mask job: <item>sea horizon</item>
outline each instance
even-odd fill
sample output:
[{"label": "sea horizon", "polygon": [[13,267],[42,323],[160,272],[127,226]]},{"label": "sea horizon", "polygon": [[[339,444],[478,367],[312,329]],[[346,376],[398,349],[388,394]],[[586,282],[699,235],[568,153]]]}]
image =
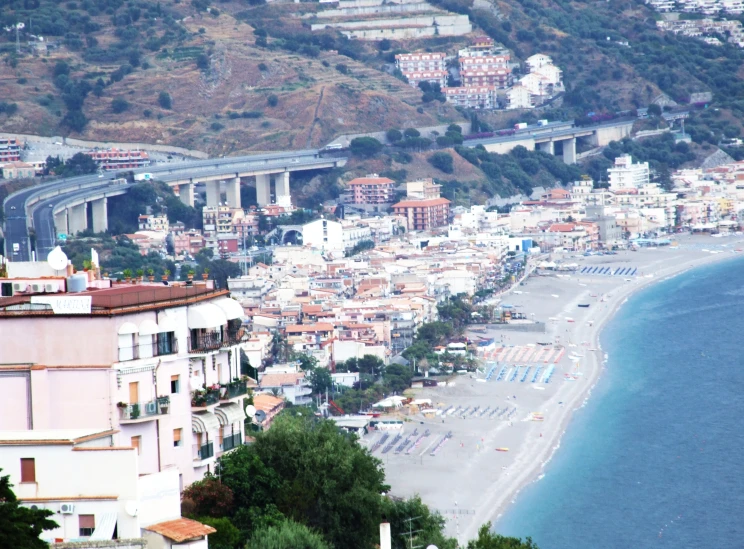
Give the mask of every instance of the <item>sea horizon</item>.
[{"label": "sea horizon", "polygon": [[737,328],[744,325],[737,315],[744,303],[744,259],[738,258],[721,263],[695,268],[670,279],[659,281],[633,295],[601,332],[600,341],[607,358],[606,366],[588,401],[574,415],[556,453],[544,469],[539,480],[525,487],[493,527],[501,534],[533,538],[541,549],[609,548],[646,547],[694,548],[704,544],[718,549],[740,547],[744,529],[735,518],[744,506],[744,498],[736,493],[737,454],[744,440],[735,421],[744,408],[734,387],[744,385],[744,374],[738,369]]}]

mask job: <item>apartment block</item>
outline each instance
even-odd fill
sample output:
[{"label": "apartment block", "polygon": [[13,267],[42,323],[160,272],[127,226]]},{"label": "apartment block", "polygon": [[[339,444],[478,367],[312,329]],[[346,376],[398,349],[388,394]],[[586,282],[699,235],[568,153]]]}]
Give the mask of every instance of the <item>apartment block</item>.
[{"label": "apartment block", "polygon": [[16,162],[21,160],[20,151],[21,153],[21,144],[16,138],[0,137],[0,163],[11,162]]},{"label": "apartment block", "polygon": [[448,73],[444,70],[439,71],[421,71],[404,73],[409,83],[413,87],[418,87],[418,83],[425,81],[433,84],[437,84],[442,88],[446,86]]},{"label": "apartment block", "polygon": [[388,178],[380,176],[376,174],[372,174],[365,177],[352,179],[347,185],[350,189],[352,194],[351,198],[353,203],[374,205],[385,204],[392,202],[395,194],[395,182]]},{"label": "apartment block", "polygon": [[462,70],[460,73],[460,79],[463,86],[494,86],[500,89],[508,88],[513,82],[513,77],[510,70],[501,68],[492,68],[490,69],[474,69]]},{"label": "apartment block", "polygon": [[449,209],[450,201],[444,198],[435,198],[431,199],[405,200],[392,206],[395,213],[406,218],[408,225],[408,230],[413,231],[424,231],[447,225],[449,222]]},{"label": "apartment block", "polygon": [[449,87],[443,89],[447,102],[459,106],[476,109],[493,109],[498,107],[496,89],[494,86],[465,86],[461,87]]},{"label": "apartment block", "polygon": [[130,150],[106,149],[108,150],[94,150],[84,153],[90,156],[100,165],[101,169],[108,171],[139,168],[151,165],[148,153],[144,151]]},{"label": "apartment block", "polygon": [[445,53],[439,52],[431,53],[396,54],[395,58],[396,66],[403,74],[410,73],[441,71],[446,71]]}]

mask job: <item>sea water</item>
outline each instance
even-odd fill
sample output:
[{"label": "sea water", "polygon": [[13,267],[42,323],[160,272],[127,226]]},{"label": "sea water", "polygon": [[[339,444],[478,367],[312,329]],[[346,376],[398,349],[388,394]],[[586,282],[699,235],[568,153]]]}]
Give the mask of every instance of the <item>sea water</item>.
[{"label": "sea water", "polygon": [[744,539],[744,260],[737,259],[685,273],[639,292],[625,304],[600,336],[603,348],[609,355],[607,366],[586,407],[576,412],[556,455],[546,467],[543,479],[526,487],[494,528],[501,534],[532,538],[541,549],[742,549]]}]

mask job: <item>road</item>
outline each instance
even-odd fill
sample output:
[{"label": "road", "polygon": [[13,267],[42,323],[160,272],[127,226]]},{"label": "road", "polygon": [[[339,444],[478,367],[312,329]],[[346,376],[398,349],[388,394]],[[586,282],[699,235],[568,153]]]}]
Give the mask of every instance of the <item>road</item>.
[{"label": "road", "polygon": [[[36,234],[37,259],[44,259],[56,242],[53,214],[54,207],[74,199],[98,192],[108,186],[113,174],[109,174],[102,180],[97,174],[58,180],[17,192],[7,198],[4,204],[5,218],[5,242],[6,254],[14,261],[31,261],[32,244],[28,227],[32,226]],[[238,157],[234,157],[155,165],[135,170],[134,173],[152,173],[157,175],[156,179],[167,182],[188,178],[207,177],[257,169],[271,169],[285,167],[312,169],[312,165],[327,163],[329,159],[320,158],[320,150],[303,150]],[[43,191],[61,192],[59,196],[50,197],[27,207],[27,202]],[[73,189],[82,184],[92,185],[83,191],[77,192]],[[19,250],[16,254],[12,252],[14,244],[19,244]],[[31,225],[27,214],[31,215]],[[70,192],[62,192],[69,188]]]}]

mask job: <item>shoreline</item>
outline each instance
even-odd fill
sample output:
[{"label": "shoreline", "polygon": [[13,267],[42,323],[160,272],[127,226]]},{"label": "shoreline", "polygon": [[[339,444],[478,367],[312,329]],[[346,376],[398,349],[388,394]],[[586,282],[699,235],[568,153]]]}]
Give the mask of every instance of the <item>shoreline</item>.
[{"label": "shoreline", "polygon": [[[544,452],[536,456],[539,463],[535,463],[529,468],[525,468],[522,476],[528,477],[515,488],[504,493],[498,500],[497,507],[490,512],[490,518],[483,522],[490,521],[494,529],[508,507],[516,502],[516,499],[524,488],[542,478],[539,472],[547,466],[561,447],[561,443],[575,412],[584,407],[589,400],[594,389],[599,381],[609,359],[601,345],[601,337],[604,330],[623,305],[632,297],[641,291],[661,282],[669,280],[692,270],[740,257],[740,253],[735,252],[731,254],[719,253],[692,259],[682,259],[679,264],[664,268],[657,272],[651,277],[625,287],[611,296],[609,306],[602,316],[592,325],[590,340],[593,348],[598,350],[591,355],[592,374],[589,379],[589,387],[580,393],[565,407],[566,411],[559,420],[560,426],[556,435],[549,440],[550,452],[543,461]],[[464,532],[463,539],[457,539],[460,544],[476,536],[479,525],[474,525]],[[514,288],[503,294],[508,295]],[[741,239],[735,243],[744,243]]]},{"label": "shoreline", "polygon": [[[456,538],[462,546],[477,535],[478,529],[488,521],[497,532],[500,519],[526,486],[543,478],[545,469],[559,449],[574,413],[588,402],[606,366],[607,357],[601,346],[601,335],[622,305],[639,291],[693,269],[740,257],[744,238],[728,238],[723,242],[709,237],[681,236],[678,247],[625,252],[618,255],[581,258],[586,266],[615,264],[637,266],[639,271],[636,277],[551,273],[531,274],[524,281],[499,295],[546,325],[544,332],[522,332],[488,327],[486,338],[500,338],[502,348],[540,349],[536,342],[556,341],[550,344],[582,359],[561,356],[554,360],[556,380],[551,383],[524,383],[484,378],[482,374],[454,377],[447,387],[416,389],[417,397],[431,398],[436,407],[502,405],[503,400],[513,415],[491,417],[489,421],[481,415],[443,414],[432,421],[420,416],[410,417],[411,428],[431,429],[433,436],[407,457],[388,454],[384,456],[386,477],[393,495],[404,497],[416,495],[446,519],[446,535]],[[525,365],[518,349],[494,359],[500,365]],[[453,440],[434,456],[427,451],[448,430]],[[572,383],[563,380],[567,373],[577,374]],[[543,360],[534,359],[525,364],[543,365]],[[507,453],[493,452],[498,447],[511,448]],[[590,303],[590,308],[577,308],[582,303]],[[529,419],[536,412],[545,417]]]}]

